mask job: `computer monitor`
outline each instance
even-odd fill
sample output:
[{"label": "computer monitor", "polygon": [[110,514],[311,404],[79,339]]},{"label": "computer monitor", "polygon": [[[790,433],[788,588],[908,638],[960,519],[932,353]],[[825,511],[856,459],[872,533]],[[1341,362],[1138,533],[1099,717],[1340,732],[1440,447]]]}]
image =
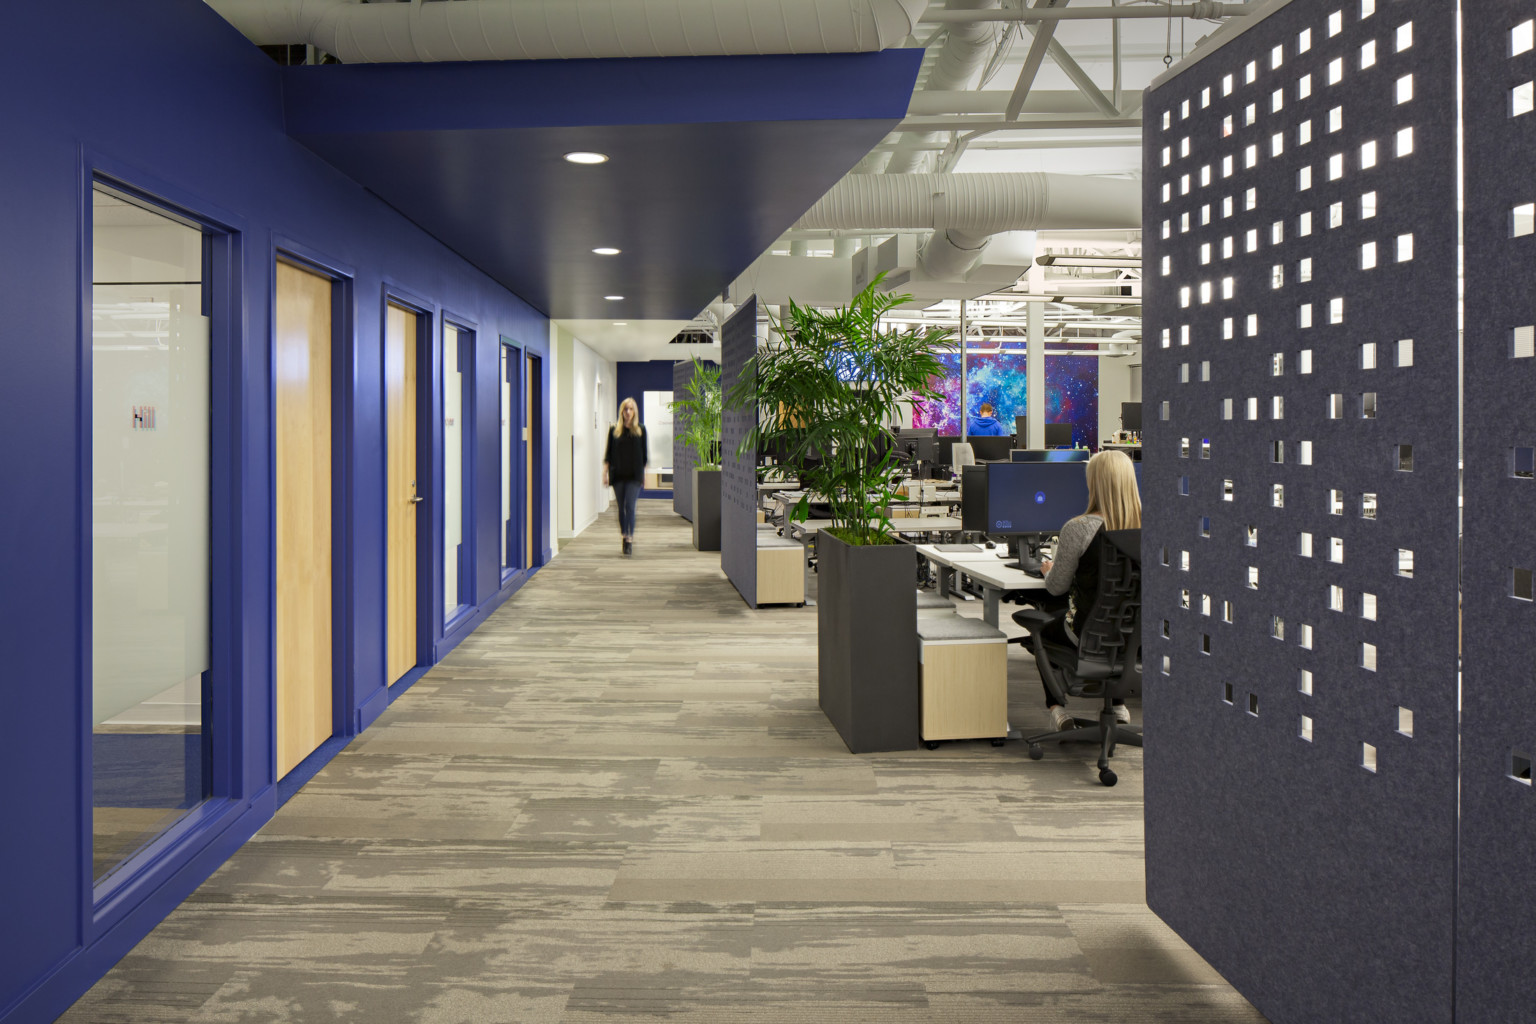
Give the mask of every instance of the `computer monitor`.
[{"label": "computer monitor", "polygon": [[1069,520],[1083,513],[1089,503],[1086,474],[1082,465],[1073,463],[1009,463],[987,464],[985,533],[996,536],[1013,536],[1056,533]]},{"label": "computer monitor", "polygon": [[1013,443],[1011,438],[1004,436],[972,436],[967,439],[972,446],[974,457],[978,462],[995,461],[1004,461],[1008,459]]},{"label": "computer monitor", "polygon": [[1045,432],[1044,441],[1046,448],[1070,448],[1073,444],[1073,423],[1047,423],[1044,428]]},{"label": "computer monitor", "polygon": [[963,531],[983,533],[987,531],[987,523],[988,467],[984,465],[974,465],[961,468],[961,521]]},{"label": "computer monitor", "polygon": [[1141,402],[1121,402],[1121,425],[1124,430],[1140,432],[1142,428],[1141,415]]},{"label": "computer monitor", "polygon": [[1085,449],[1068,449],[1013,449],[1010,453],[1010,461],[1015,462],[1048,463],[1078,463],[1087,462],[1093,453]]},{"label": "computer monitor", "polygon": [[920,461],[928,465],[936,464],[939,460],[939,444],[937,428],[904,428],[897,439],[900,450],[904,451],[913,463]]},{"label": "computer monitor", "polygon": [[1015,437],[1018,444],[1023,445],[1027,444],[1028,430],[1028,419],[1027,415],[1015,416]]}]

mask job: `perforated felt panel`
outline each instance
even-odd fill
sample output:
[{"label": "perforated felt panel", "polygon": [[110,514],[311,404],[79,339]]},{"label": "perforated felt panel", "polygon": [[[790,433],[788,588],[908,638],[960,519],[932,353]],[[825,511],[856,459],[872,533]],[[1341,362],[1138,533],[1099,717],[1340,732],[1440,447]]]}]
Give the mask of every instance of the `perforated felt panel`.
[{"label": "perforated felt panel", "polygon": [[1439,1021],[1451,1019],[1457,708],[1455,5],[1439,0],[1305,0],[1281,7],[1148,91],[1145,108],[1144,574],[1147,902],[1273,1021]]},{"label": "perforated felt panel", "polygon": [[755,404],[735,405],[728,399],[744,373],[748,372],[757,347],[757,302],[755,296],[743,303],[721,329],[721,386],[726,399],[722,417],[721,529],[721,565],[727,576],[750,607],[756,607],[757,529],[755,512],[757,497],[755,451],[739,455],[737,450],[756,424],[757,408]]},{"label": "perforated felt panel", "polygon": [[[692,471],[695,464],[693,452],[681,440],[687,428],[687,413],[681,408],[674,408],[673,474],[673,511],[692,521]],[[693,372],[692,362],[680,361],[674,364],[673,375],[673,390],[674,402],[685,397],[687,383],[691,380]]]},{"label": "perforated felt panel", "polygon": [[1536,180],[1529,171],[1536,156],[1536,112],[1532,112],[1536,62],[1532,4],[1513,0],[1479,0],[1464,21],[1465,215],[1466,268],[1463,593],[1464,609],[1461,877],[1458,901],[1457,1020],[1495,1022],[1529,1020],[1536,1011],[1536,935],[1530,918],[1536,866],[1536,793],[1532,787],[1530,763],[1536,752],[1536,662],[1531,649],[1536,626],[1531,570],[1536,568],[1536,362],[1531,346],[1536,343],[1536,240],[1530,203],[1536,203]]}]

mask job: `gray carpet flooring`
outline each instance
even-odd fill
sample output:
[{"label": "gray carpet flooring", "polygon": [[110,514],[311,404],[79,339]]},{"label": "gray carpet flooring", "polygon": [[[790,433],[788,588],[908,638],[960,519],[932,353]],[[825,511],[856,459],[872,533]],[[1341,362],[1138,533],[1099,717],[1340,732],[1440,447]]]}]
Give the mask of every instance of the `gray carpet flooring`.
[{"label": "gray carpet flooring", "polygon": [[[1143,905],[1141,751],[1122,747],[1117,788],[1099,787],[1089,747],[1050,748],[1034,763],[1019,744],[953,743],[934,751],[852,757],[816,706],[816,609],[748,609],[667,502],[642,501],[635,557],[622,560],[611,514],[562,548],[557,558],[305,787],[272,821],[61,1019],[67,1022],[578,1022],[615,1020],[685,1022],[1263,1022],[1262,1017]],[[1012,723],[1041,730],[1047,723],[1032,662],[1016,647],[1009,654]]]}]

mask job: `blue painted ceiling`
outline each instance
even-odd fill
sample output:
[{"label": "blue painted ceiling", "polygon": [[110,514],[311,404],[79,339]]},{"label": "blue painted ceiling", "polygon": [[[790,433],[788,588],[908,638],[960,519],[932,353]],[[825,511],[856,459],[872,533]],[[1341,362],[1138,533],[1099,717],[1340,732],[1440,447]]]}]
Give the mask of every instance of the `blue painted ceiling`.
[{"label": "blue painted ceiling", "polygon": [[[886,134],[905,112],[923,51],[912,49],[869,54],[442,64],[334,65],[286,69],[283,85],[289,134],[546,314],[559,319],[687,319],[696,315]],[[562,159],[573,149],[606,153],[608,163],[580,167]],[[623,250],[619,256],[596,256],[591,250],[605,245]]]}]

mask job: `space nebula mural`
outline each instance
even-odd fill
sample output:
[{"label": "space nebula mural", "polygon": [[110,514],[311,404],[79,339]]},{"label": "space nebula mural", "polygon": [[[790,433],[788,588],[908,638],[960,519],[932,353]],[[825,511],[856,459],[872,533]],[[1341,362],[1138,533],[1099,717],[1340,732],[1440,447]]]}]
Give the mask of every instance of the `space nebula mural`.
[{"label": "space nebula mural", "polygon": [[[968,401],[971,434],[1012,434],[1015,415],[1027,415],[1026,356],[1022,351],[996,354],[970,354],[968,361],[969,376]],[[1098,360],[1095,356],[1046,356],[1046,423],[1072,422],[1074,444],[1096,449],[1098,442]],[[938,354],[948,372],[933,383],[941,396],[940,401],[918,404],[914,409],[914,427],[936,427],[940,435],[960,435],[960,357],[958,352]],[[980,415],[982,404],[992,405],[995,424]]]}]

